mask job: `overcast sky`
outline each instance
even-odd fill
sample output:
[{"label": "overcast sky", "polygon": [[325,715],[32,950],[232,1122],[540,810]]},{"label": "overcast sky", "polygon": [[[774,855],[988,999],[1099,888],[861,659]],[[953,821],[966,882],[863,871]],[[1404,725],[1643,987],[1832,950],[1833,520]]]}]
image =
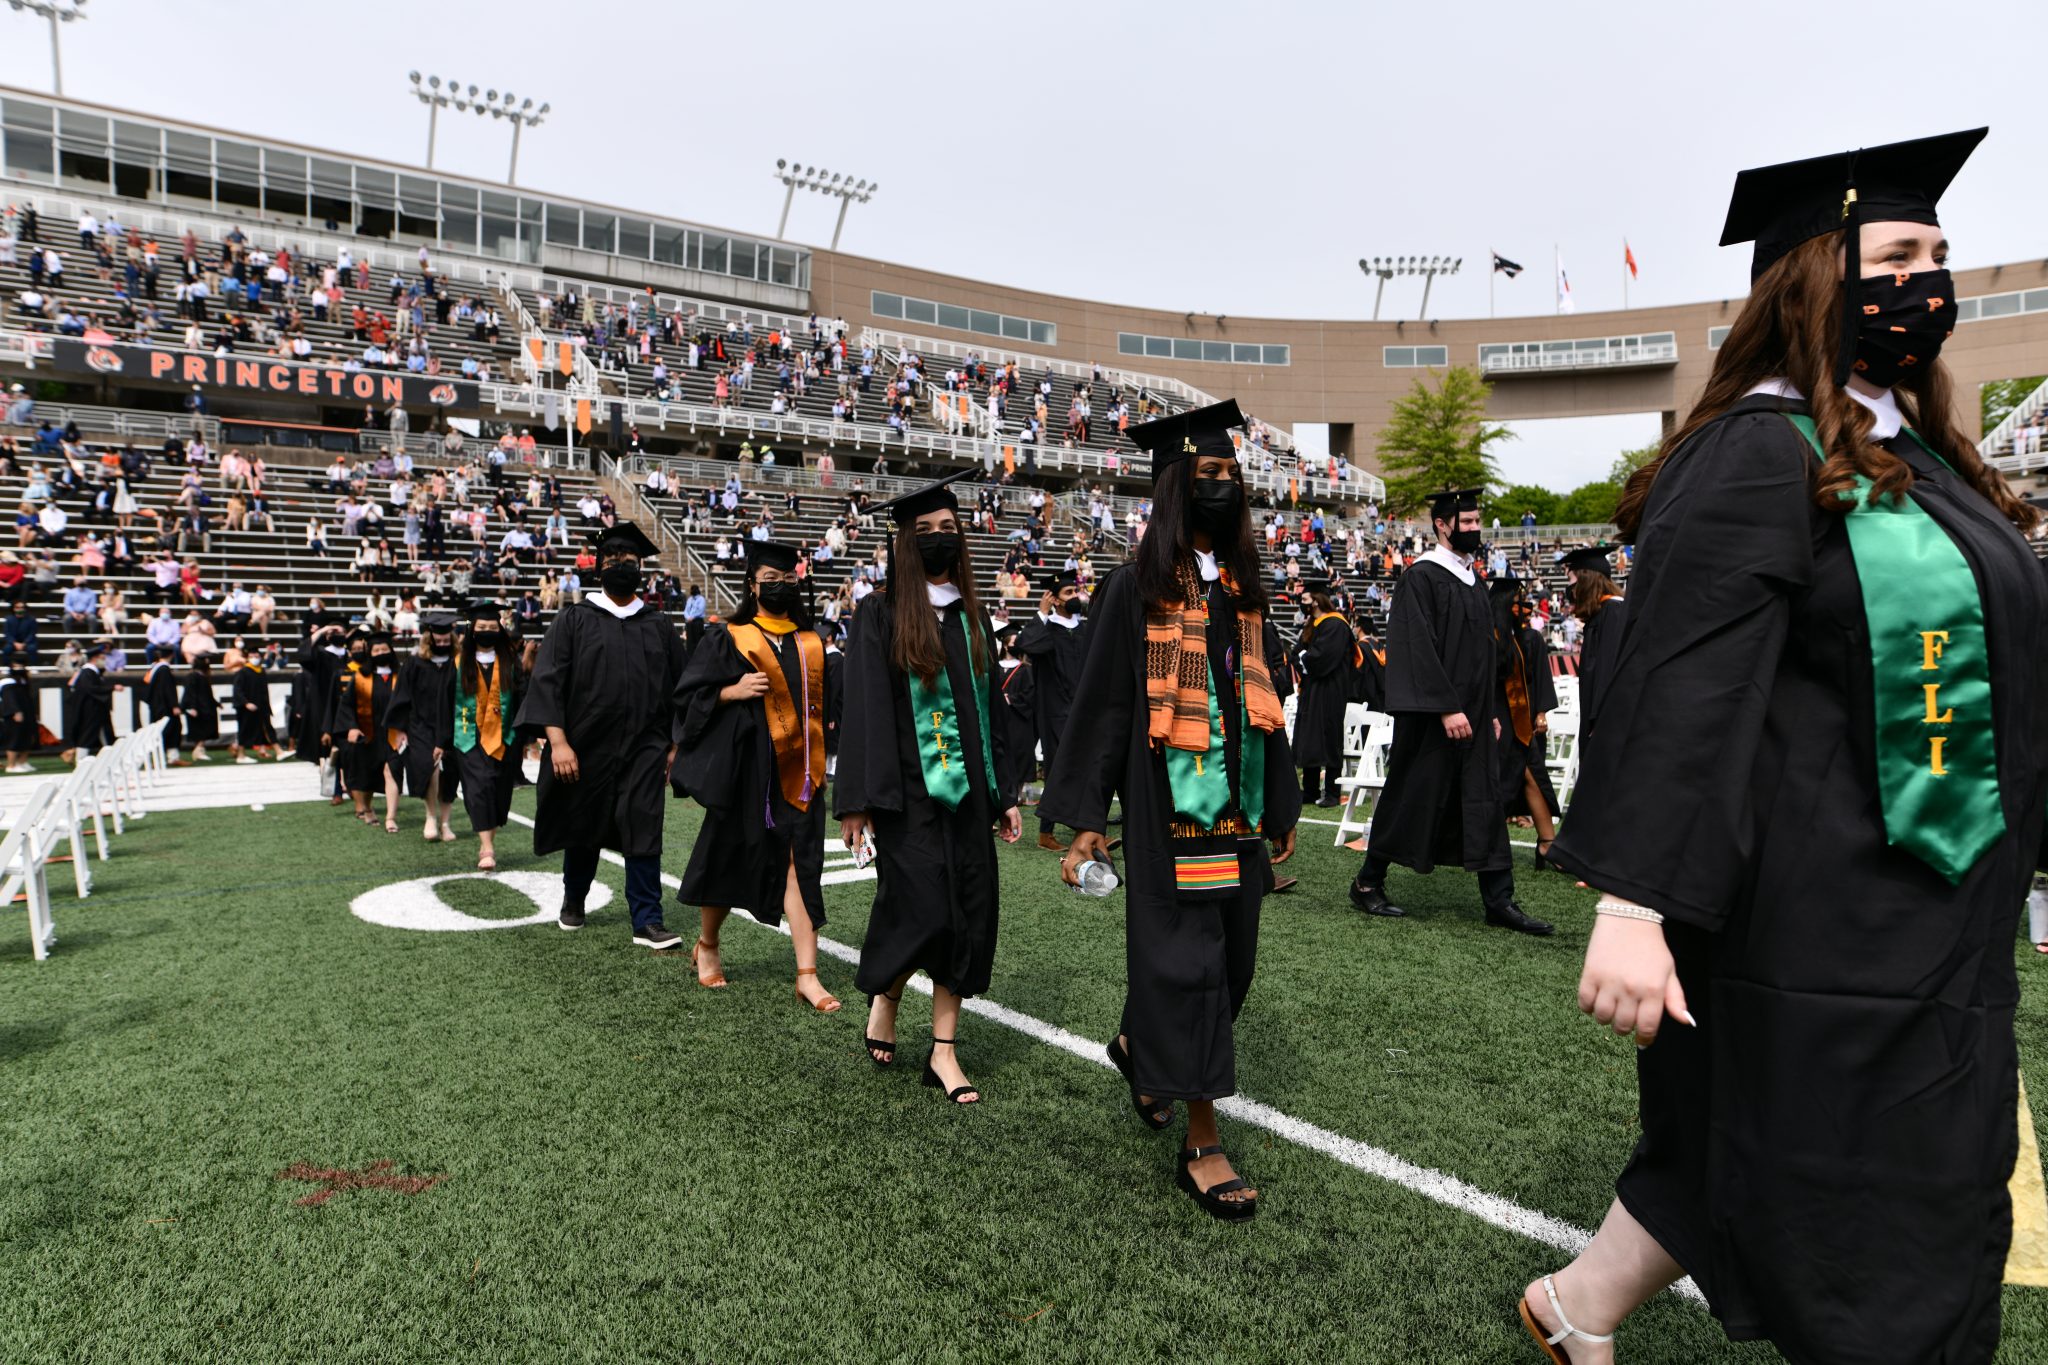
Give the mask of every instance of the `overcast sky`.
[{"label": "overcast sky", "polygon": [[[1529,267],[1517,281],[1495,281],[1501,316],[1553,310],[1552,247],[1561,250],[1582,312],[1621,306],[1623,238],[1639,258],[1636,305],[1737,296],[1745,290],[1747,251],[1714,246],[1738,168],[1987,123],[1993,131],[1943,204],[1958,265],[2025,259],[2048,253],[2048,187],[2039,0],[1655,3],[1215,3],[851,4],[521,0],[87,0],[88,18],[63,28],[67,94],[416,164],[425,157],[426,110],[410,96],[409,68],[550,100],[554,114],[523,137],[521,182],[764,235],[773,233],[783,191],[768,175],[779,155],[880,183],[881,193],[850,211],[843,248],[884,259],[1103,301],[1243,316],[1368,317],[1372,292],[1354,264],[1361,255],[1461,255],[1463,273],[1436,282],[1429,311],[1439,318],[1485,316],[1491,249]],[[1510,476],[1564,487],[1604,473],[1616,449],[1655,437],[1655,418],[1521,424],[1503,460]],[[510,134],[503,123],[450,113],[441,122],[437,162],[475,176],[503,176]],[[47,90],[50,73],[45,21],[0,8],[0,82]],[[790,236],[828,243],[835,206],[812,195],[796,202]],[[1390,283],[1386,316],[1419,303],[1420,281]]]}]

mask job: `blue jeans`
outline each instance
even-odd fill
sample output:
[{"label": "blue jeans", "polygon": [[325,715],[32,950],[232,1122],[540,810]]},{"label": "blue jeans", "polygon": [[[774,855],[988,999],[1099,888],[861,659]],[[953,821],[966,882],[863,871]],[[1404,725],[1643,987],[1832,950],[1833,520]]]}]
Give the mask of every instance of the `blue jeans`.
[{"label": "blue jeans", "polygon": [[[626,888],[625,893],[635,934],[662,923],[662,901],[658,856],[625,857]],[[594,878],[600,858],[600,850],[595,847],[569,847],[563,852],[563,876],[565,905],[581,905]]]}]

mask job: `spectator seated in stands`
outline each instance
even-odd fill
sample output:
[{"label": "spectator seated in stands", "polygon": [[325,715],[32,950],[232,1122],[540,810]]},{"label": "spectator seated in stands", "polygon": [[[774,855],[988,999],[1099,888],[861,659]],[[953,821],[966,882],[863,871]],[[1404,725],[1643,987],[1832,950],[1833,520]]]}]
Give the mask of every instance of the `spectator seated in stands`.
[{"label": "spectator seated in stands", "polygon": [[63,596],[63,624],[66,629],[83,628],[88,629],[97,624],[99,593],[91,587],[84,576],[80,574]]},{"label": "spectator seated in stands", "polygon": [[37,527],[34,542],[39,545],[63,545],[70,516],[54,501],[46,501],[36,515]]}]

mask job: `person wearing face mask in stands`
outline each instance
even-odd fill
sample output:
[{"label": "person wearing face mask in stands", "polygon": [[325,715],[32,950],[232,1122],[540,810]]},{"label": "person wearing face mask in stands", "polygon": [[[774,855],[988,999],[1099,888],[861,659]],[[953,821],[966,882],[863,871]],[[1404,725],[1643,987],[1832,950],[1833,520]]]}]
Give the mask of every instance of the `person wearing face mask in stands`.
[{"label": "person wearing face mask in stands", "polygon": [[1438,493],[1429,508],[1437,543],[1402,574],[1388,621],[1386,644],[1387,709],[1395,718],[1385,786],[1375,809],[1365,862],[1349,887],[1352,904],[1367,914],[1396,918],[1406,913],[1384,893],[1388,869],[1395,863],[1425,875],[1445,862],[1477,873],[1486,924],[1539,936],[1552,934],[1554,926],[1526,915],[1514,900],[1514,880],[1495,754],[1502,727],[1495,712],[1496,648],[1488,589],[1471,567],[1481,541],[1480,488]]},{"label": "person wearing face mask in stands", "polygon": [[[522,749],[514,722],[523,673],[518,650],[508,644],[501,603],[483,601],[468,606],[469,632],[459,645],[452,664],[450,697],[432,744],[443,766],[459,774],[464,810],[480,842],[478,870],[496,871],[495,835],[508,821],[513,792],[520,782]],[[443,839],[453,839],[444,817]]]},{"label": "person wearing face mask in stands", "polygon": [[[1088,644],[1087,600],[1073,569],[1052,575],[1046,582],[1035,621],[1028,623],[1018,638],[1015,651],[1032,665],[1036,713],[1036,731],[1046,770],[1051,771],[1070,715]],[[1039,847],[1061,853],[1067,846],[1058,839],[1055,825],[1041,813]]]},{"label": "person wearing face mask in stands", "polygon": [[328,736],[340,738],[336,762],[353,802],[355,818],[368,826],[376,823],[373,806],[375,792],[381,787],[386,796],[385,832],[397,834],[398,780],[390,769],[403,733],[388,727],[387,716],[397,676],[391,635],[381,632],[361,632],[350,637],[351,661],[338,678],[328,723]]},{"label": "person wearing face mask in stands", "polygon": [[812,626],[804,590],[796,577],[800,554],[794,547],[770,541],[747,543],[745,601],[728,621],[710,626],[692,650],[677,690],[677,785],[706,808],[677,896],[680,903],[701,908],[701,931],[691,954],[700,986],[725,985],[719,953],[720,930],[733,905],[743,906],[759,921],[772,927],[787,919],[796,962],[795,997],[818,1012],[836,1012],[841,1004],[817,980],[817,934],[826,921],[821,880],[824,859],[827,721],[837,702],[838,670],[828,667],[824,645]]},{"label": "person wearing face mask in stands", "polygon": [[879,875],[855,985],[871,997],[865,1046],[876,1066],[892,1066],[897,1048],[897,1003],[911,974],[922,969],[933,983],[933,1037],[920,1079],[954,1104],[978,1103],[982,1092],[966,1079],[956,1052],[962,1001],[988,989],[998,928],[999,888],[993,833],[1012,843],[1022,833],[1014,775],[1000,711],[998,652],[976,592],[952,482],[979,470],[962,470],[884,505],[896,526],[891,588],[868,595],[856,613],[846,662],[845,724],[834,790],[844,841],[855,850],[871,832]]},{"label": "person wearing face mask in stands", "polygon": [[1263,593],[1233,429],[1246,424],[1234,399],[1132,428],[1128,435],[1151,456],[1154,514],[1133,561],[1110,572],[1095,597],[1093,640],[1059,759],[1048,776],[1041,811],[1078,832],[1061,865],[1063,880],[1075,884],[1083,864],[1107,853],[1106,824],[1112,795],[1122,799],[1127,986],[1121,1024],[1105,1050],[1126,1081],[1134,1110],[1148,1128],[1165,1130],[1185,1103],[1187,1124],[1176,1183],[1201,1209],[1219,1220],[1241,1222],[1256,1215],[1259,1192],[1235,1171],[1223,1148],[1214,1103],[1237,1092],[1234,1027],[1255,975],[1261,900],[1276,887],[1272,867],[1292,857],[1301,801],[1281,703],[1266,664]]},{"label": "person wearing face mask in stands", "polygon": [[452,805],[458,782],[457,762],[442,740],[452,728],[455,612],[437,602],[422,617],[422,634],[416,651],[399,665],[386,724],[405,737],[397,763],[404,790],[421,798],[426,810],[423,838],[429,842],[453,842],[457,837],[452,827]]},{"label": "person wearing face mask in stands", "polygon": [[580,929],[585,921],[584,902],[603,848],[616,849],[624,858],[633,943],[659,952],[682,945],[683,939],[663,926],[660,870],[665,787],[674,756],[673,695],[684,665],[684,645],[674,622],[639,596],[645,565],[653,565],[659,548],[630,521],[601,532],[594,548],[599,588],[559,611],[543,638],[515,724],[526,733],[545,733],[537,796],[534,847],[537,856],[563,851],[564,902],[559,921],[564,930]]}]

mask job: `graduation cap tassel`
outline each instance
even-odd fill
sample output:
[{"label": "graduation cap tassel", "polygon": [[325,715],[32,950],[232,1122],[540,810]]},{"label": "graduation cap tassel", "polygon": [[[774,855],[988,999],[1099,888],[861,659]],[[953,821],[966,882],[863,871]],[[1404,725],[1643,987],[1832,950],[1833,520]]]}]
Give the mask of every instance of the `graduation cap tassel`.
[{"label": "graduation cap tassel", "polygon": [[1846,387],[1853,369],[1858,331],[1861,317],[1860,206],[1856,185],[1856,161],[1861,152],[1852,152],[1849,157],[1843,205],[1844,228],[1843,233],[1843,305],[1841,314],[1835,380],[1838,387]]}]

